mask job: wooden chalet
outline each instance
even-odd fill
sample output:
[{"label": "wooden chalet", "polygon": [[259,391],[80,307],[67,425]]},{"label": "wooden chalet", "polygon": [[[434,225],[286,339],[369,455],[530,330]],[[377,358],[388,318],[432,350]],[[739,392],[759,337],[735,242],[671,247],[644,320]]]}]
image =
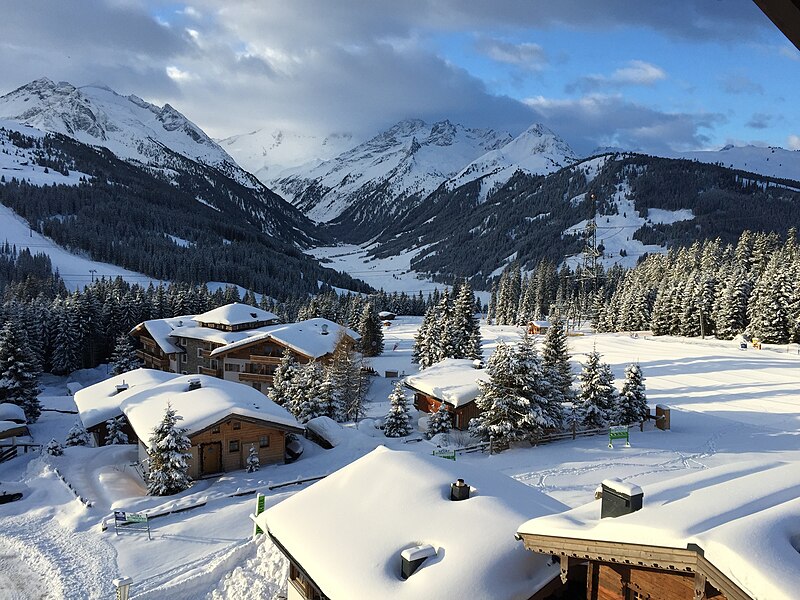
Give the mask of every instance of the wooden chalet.
[{"label": "wooden chalet", "polygon": [[532,335],[542,335],[546,334],[549,329],[551,325],[549,321],[543,320],[537,320],[535,321],[529,321],[527,329],[528,333]]},{"label": "wooden chalet", "polygon": [[274,372],[287,348],[293,354],[296,361],[302,363],[318,360],[326,361],[331,357],[338,341],[343,339],[352,346],[361,337],[356,332],[326,319],[318,318],[291,324],[277,324],[277,317],[269,312],[235,302],[200,315],[147,321],[136,326],[130,333],[139,343],[138,356],[146,366],[180,374],[201,374],[246,384],[264,393],[271,385]]},{"label": "wooden chalet", "polygon": [[476,368],[475,361],[464,359],[446,359],[414,375],[407,376],[404,381],[406,386],[414,392],[414,405],[416,409],[428,413],[437,412],[442,403],[453,416],[453,428],[461,430],[467,430],[470,420],[478,416],[479,411],[474,401],[480,393],[478,382],[489,378],[486,370]]},{"label": "wooden chalet", "polygon": [[537,554],[550,556],[560,567],[563,586],[553,598],[586,598],[590,600],[786,600],[796,598],[800,583],[800,552],[785,540],[800,529],[790,526],[800,518],[800,506],[796,492],[800,479],[796,464],[776,463],[740,463],[710,469],[652,486],[646,495],[636,486],[612,480],[603,481],[602,500],[561,514],[531,519],[519,528],[518,537],[527,549]]},{"label": "wooden chalet", "polygon": [[139,439],[139,460],[146,464],[149,439],[153,429],[162,419],[168,403],[182,417],[181,424],[191,441],[191,456],[188,474],[194,479],[244,468],[251,448],[256,447],[261,465],[285,462],[286,436],[291,433],[303,434],[304,429],[289,412],[248,386],[203,375],[172,376],[170,380],[126,397],[120,407]]}]

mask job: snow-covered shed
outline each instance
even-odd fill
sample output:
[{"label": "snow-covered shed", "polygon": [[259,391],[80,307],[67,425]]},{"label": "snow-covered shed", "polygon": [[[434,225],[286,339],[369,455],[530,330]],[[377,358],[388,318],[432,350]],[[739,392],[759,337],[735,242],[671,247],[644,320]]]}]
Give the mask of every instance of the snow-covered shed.
[{"label": "snow-covered shed", "polygon": [[395,319],[397,315],[393,312],[389,311],[382,311],[378,313],[378,317],[383,321],[390,321]]},{"label": "snow-covered shed", "polygon": [[28,427],[25,423],[20,423],[8,420],[0,420],[0,440],[10,439],[8,438],[26,437],[30,435]]},{"label": "snow-covered shed", "polygon": [[177,375],[163,383],[130,395],[121,404],[121,408],[139,439],[140,460],[146,459],[151,434],[154,428],[163,419],[168,403],[181,418],[179,426],[185,428],[192,444],[189,474],[192,478],[245,468],[250,446],[257,448],[261,464],[283,462],[285,458],[286,434],[291,433],[303,433],[303,428],[290,413],[256,390],[244,385],[204,375]]},{"label": "snow-covered shed", "polygon": [[330,449],[338,445],[342,442],[345,435],[344,429],[342,425],[327,416],[320,416],[311,419],[305,424],[307,437],[325,449]]},{"label": "snow-covered shed", "polygon": [[454,428],[463,430],[467,428],[470,420],[478,415],[478,409],[474,402],[480,392],[477,382],[488,380],[488,372],[484,369],[476,368],[475,361],[464,359],[454,359],[450,358],[437,363],[414,375],[406,376],[404,384],[414,392],[414,404],[417,409],[429,413],[436,412],[443,402],[453,415]]},{"label": "snow-covered shed", "polygon": [[[256,519],[290,561],[289,598],[320,598],[351,600],[357,598],[384,599],[468,598],[472,600],[536,599],[545,597],[545,589],[559,573],[548,557],[529,554],[514,538],[520,517],[532,514],[544,515],[563,510],[564,506],[542,493],[497,472],[418,453],[379,448],[267,510]],[[462,478],[470,493],[467,499],[451,501],[451,484]],[[405,560],[414,572],[405,579],[401,574]]]},{"label": "snow-covered shed", "polygon": [[710,600],[789,600],[797,598],[800,580],[800,464],[787,462],[736,462],[704,470],[628,492],[620,485],[612,485],[620,494],[644,492],[642,509],[621,516],[601,518],[601,501],[595,501],[560,514],[534,518],[520,525],[518,532],[526,547],[536,553],[559,556],[568,581],[589,581],[589,597],[616,599],[657,597],[666,600],[706,598]]},{"label": "snow-covered shed", "polygon": [[536,320],[528,322],[528,333],[533,335],[546,334],[549,329],[551,325],[549,321],[543,320]]},{"label": "snow-covered shed", "polygon": [[[86,429],[93,437],[96,446],[105,445],[107,431],[106,422],[110,419],[122,416],[121,402],[130,396],[175,378],[177,375],[153,369],[142,368],[118,375],[79,390],[75,393],[74,398],[81,421]],[[130,443],[136,443],[135,432],[127,422],[123,426],[122,431],[128,435]]]},{"label": "snow-covered shed", "polygon": [[18,405],[11,403],[0,403],[0,421],[11,421],[22,424],[28,423],[25,414],[24,409]]}]

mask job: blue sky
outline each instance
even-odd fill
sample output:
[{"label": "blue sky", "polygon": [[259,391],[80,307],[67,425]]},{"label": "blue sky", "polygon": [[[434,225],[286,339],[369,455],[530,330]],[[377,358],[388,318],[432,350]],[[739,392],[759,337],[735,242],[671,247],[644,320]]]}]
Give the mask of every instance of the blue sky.
[{"label": "blue sky", "polygon": [[544,122],[582,154],[607,144],[661,153],[751,143],[800,148],[800,54],[749,0],[674,0],[664,3],[634,1],[538,0],[369,0],[292,0],[242,0],[234,3],[200,0],[189,4],[151,0],[95,0],[77,3],[41,0],[16,4],[0,24],[0,90],[9,91],[42,75],[78,85],[102,82],[125,94],[133,93],[157,103],[169,102],[217,138],[262,128],[283,128],[305,133],[353,132],[364,137],[405,118],[441,119],[518,133],[534,122]]}]

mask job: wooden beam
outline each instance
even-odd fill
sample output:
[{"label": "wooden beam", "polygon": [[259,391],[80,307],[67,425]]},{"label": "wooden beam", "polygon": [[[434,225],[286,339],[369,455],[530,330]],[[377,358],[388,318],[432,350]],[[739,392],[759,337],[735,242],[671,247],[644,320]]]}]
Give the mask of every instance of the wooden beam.
[{"label": "wooden beam", "polygon": [[754,0],[757,5],[762,11],[783,33],[795,46],[800,51],[800,0]]},{"label": "wooden beam", "polygon": [[569,557],[565,555],[560,555],[560,574],[561,582],[566,585],[568,580]]},{"label": "wooden beam", "polygon": [[694,600],[706,600],[706,595],[705,591],[706,587],[706,576],[702,573],[696,572],[694,576]]}]

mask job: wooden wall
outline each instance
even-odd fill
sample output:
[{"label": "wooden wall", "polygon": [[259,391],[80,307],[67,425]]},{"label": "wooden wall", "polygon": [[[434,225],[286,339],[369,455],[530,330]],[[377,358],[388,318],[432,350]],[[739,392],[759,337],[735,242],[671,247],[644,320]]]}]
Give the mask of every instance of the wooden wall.
[{"label": "wooden wall", "polygon": [[[675,572],[616,564],[601,563],[593,561],[589,563],[587,577],[587,599],[595,600],[694,600],[694,574]],[[711,586],[706,583],[706,600],[726,600],[726,598]]]},{"label": "wooden wall", "polygon": [[[477,417],[479,413],[478,409],[474,402],[470,402],[462,406],[454,407],[448,404],[445,404],[447,408],[453,415],[453,422],[454,428],[461,430],[466,430],[471,419]],[[438,399],[419,391],[415,390],[414,401],[414,405],[416,409],[427,413],[437,412],[442,402]]]}]

